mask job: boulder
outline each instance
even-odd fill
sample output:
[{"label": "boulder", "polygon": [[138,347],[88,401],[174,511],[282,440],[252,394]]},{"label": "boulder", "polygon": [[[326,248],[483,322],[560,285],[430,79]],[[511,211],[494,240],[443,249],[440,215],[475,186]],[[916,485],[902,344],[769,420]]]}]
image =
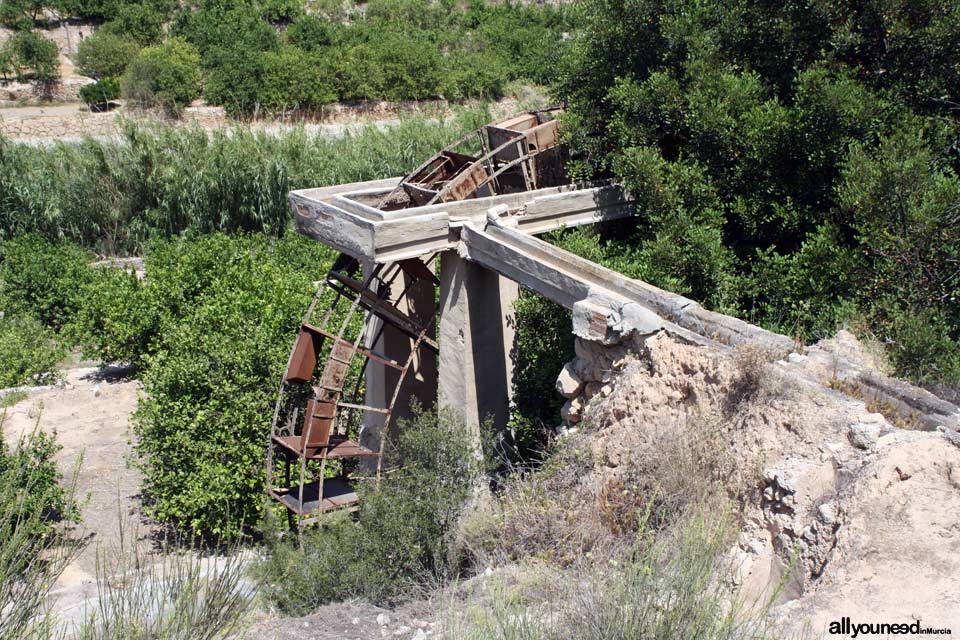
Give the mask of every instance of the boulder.
[{"label": "boulder", "polygon": [[566,398],[570,399],[576,397],[580,392],[583,387],[583,382],[576,372],[573,363],[567,363],[563,368],[557,378],[556,383],[556,391]]},{"label": "boulder", "polygon": [[870,422],[859,422],[850,426],[848,433],[848,437],[852,445],[857,448],[865,450],[869,450],[874,447],[880,435],[881,428],[878,423],[872,421]]}]

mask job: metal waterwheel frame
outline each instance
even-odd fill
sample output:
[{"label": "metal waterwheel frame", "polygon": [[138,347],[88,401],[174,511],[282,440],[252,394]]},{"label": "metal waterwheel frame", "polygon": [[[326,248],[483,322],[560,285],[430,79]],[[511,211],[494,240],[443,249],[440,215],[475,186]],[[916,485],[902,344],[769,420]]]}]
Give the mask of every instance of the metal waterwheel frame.
[{"label": "metal waterwheel frame", "polygon": [[[404,364],[398,368],[399,373],[390,402],[386,408],[372,407],[352,402],[336,401],[335,426],[339,431],[340,411],[341,407],[353,411],[375,411],[384,415],[384,429],[380,436],[375,478],[378,485],[382,474],[383,455],[391,418],[402,387],[414,359],[418,354],[436,320],[435,316],[421,325],[416,337],[405,331],[414,342]],[[308,457],[305,450],[298,455],[300,463],[298,503],[299,511],[295,513],[288,508],[288,518],[296,518],[298,534],[302,532],[302,528],[332,509],[323,509],[323,491],[328,453],[325,447],[320,458],[320,468],[317,481],[319,504],[317,514],[312,520],[303,508],[304,487],[306,483],[306,465]],[[384,268],[395,270],[389,278],[380,279],[380,284],[388,289],[404,270],[399,262],[384,264],[377,264],[358,289],[341,323],[340,329],[332,345],[342,344],[344,335],[358,307],[363,306],[362,301],[366,293],[374,293],[369,286],[377,279]],[[275,435],[288,384],[286,377],[296,351],[296,343],[290,352],[278,391],[271,423],[270,438],[266,461],[268,494],[274,487],[274,450],[277,445],[272,441]],[[347,298],[346,291],[340,287],[344,282],[334,274],[340,273],[332,269],[317,290],[300,325],[308,325],[316,306],[329,286],[337,293],[320,326],[326,328],[341,298]],[[375,345],[390,320],[376,313],[376,305],[372,304],[367,308],[363,323],[351,347],[345,364],[351,362],[358,352],[372,318],[378,317],[382,323],[373,339]],[[350,399],[355,400],[365,376],[366,367],[371,358],[367,355],[364,359]],[[416,281],[414,277],[391,305],[395,305],[402,301]],[[308,442],[313,428],[312,416],[307,422],[306,442]],[[291,490],[290,463],[287,459],[287,490]],[[317,385],[311,385],[313,389],[313,400],[318,398]],[[435,254],[422,262],[429,265]],[[340,388],[338,396],[344,392]],[[328,332],[324,330],[325,340]]]}]

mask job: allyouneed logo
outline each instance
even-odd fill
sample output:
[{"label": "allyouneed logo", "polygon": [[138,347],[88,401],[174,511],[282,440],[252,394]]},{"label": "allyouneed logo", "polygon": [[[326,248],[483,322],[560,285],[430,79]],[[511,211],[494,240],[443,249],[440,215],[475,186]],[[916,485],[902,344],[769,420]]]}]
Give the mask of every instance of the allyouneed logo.
[{"label": "allyouneed logo", "polygon": [[904,634],[921,635],[925,634],[936,635],[951,635],[952,631],[948,628],[936,628],[923,626],[921,621],[917,620],[912,623],[853,623],[849,617],[843,617],[838,621],[831,621],[828,630],[831,635],[847,635],[853,638],[863,635],[900,635]]}]

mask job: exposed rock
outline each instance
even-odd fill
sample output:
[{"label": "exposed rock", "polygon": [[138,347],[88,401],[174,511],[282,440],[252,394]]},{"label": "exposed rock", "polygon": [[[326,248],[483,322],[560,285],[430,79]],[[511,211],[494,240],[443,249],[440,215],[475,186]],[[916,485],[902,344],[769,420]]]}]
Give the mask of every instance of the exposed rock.
[{"label": "exposed rock", "polygon": [[871,449],[875,446],[880,435],[880,425],[872,421],[870,422],[859,422],[850,426],[848,433],[848,437],[851,443],[859,449],[867,450]]},{"label": "exposed rock", "polygon": [[573,398],[565,403],[561,409],[561,416],[563,420],[571,424],[580,423],[583,406],[579,398]]},{"label": "exposed rock", "polygon": [[576,397],[580,392],[583,387],[583,382],[577,374],[574,367],[573,363],[567,363],[561,371],[556,381],[556,390],[564,397],[570,399]]},{"label": "exposed rock", "polygon": [[824,503],[818,507],[817,515],[821,522],[827,525],[832,525],[836,522],[837,514],[835,505],[830,503]]},{"label": "exposed rock", "polygon": [[960,598],[951,582],[960,570],[960,532],[955,523],[960,507],[960,450],[960,435],[946,428],[939,432],[903,431],[866,407],[864,400],[793,379],[792,371],[829,373],[829,356],[845,357],[867,376],[872,360],[851,336],[841,335],[828,350],[789,359],[791,369],[775,369],[786,376],[729,412],[727,398],[736,380],[737,369],[726,351],[680,342],[662,332],[643,341],[634,359],[624,359],[619,346],[606,348],[606,355],[580,344],[575,365],[585,383],[602,381],[596,376],[604,367],[617,372],[607,396],[601,390],[581,412],[581,419],[590,419],[595,461],[593,487],[630,473],[662,472],[671,447],[689,446],[699,462],[705,454],[717,469],[727,495],[736,496],[743,516],[743,532],[730,557],[744,595],[762,600],[780,594],[772,615],[800,628],[810,619],[814,633],[825,632],[828,623],[843,616],[898,621],[908,614],[939,626],[960,626]]}]

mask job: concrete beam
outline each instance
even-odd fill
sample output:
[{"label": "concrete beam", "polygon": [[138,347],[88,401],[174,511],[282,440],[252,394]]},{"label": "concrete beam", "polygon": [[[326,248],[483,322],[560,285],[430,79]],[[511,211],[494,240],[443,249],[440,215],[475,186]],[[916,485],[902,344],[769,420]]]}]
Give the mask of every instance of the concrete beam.
[{"label": "concrete beam", "polygon": [[382,263],[454,249],[458,242],[457,231],[463,224],[482,224],[491,208],[500,207],[524,232],[537,234],[563,227],[569,227],[630,216],[633,210],[629,200],[621,187],[609,183],[572,185],[391,211],[382,211],[372,206],[397,179],[339,187],[293,191],[289,197],[298,232],[357,258]]},{"label": "concrete beam", "polygon": [[466,224],[461,231],[463,251],[469,259],[516,281],[522,285],[574,311],[574,332],[583,338],[606,343],[615,342],[629,332],[651,333],[665,327],[692,340],[700,337],[730,345],[745,343],[761,344],[774,352],[787,353],[796,346],[790,339],[734,318],[706,310],[692,300],[627,277],[507,226],[499,219],[483,228]]}]

